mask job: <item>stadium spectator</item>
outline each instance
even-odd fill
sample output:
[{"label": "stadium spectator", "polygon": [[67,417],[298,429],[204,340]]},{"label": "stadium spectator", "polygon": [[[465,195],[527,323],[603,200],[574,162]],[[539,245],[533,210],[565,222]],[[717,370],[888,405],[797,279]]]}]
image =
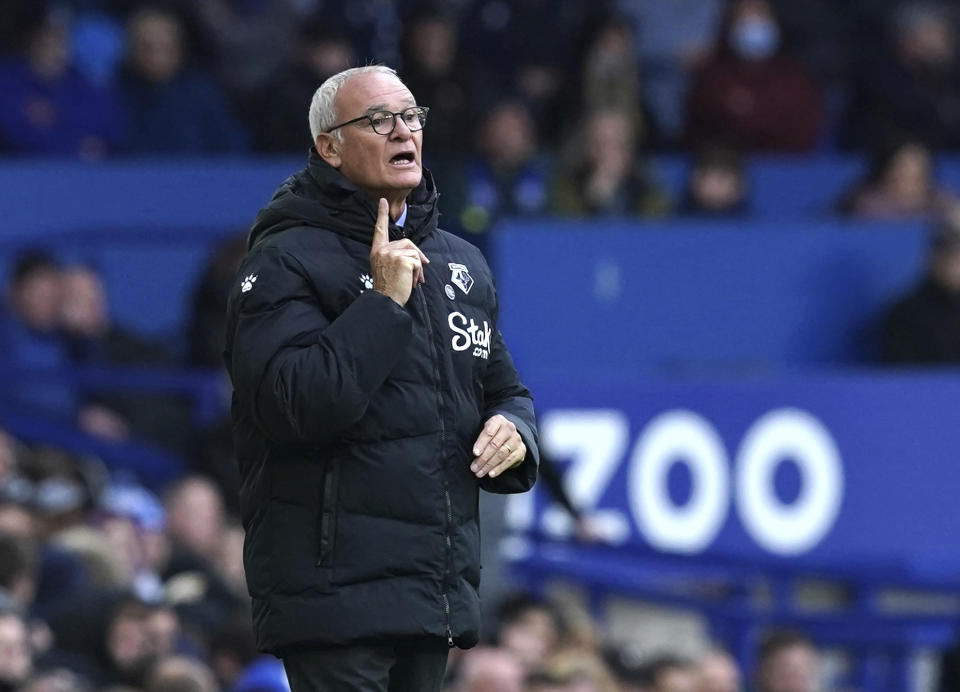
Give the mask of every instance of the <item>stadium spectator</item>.
[{"label": "stadium spectator", "polygon": [[453,688],[454,692],[524,692],[524,669],[512,654],[502,649],[486,647],[480,647],[464,652],[457,668],[458,674]]},{"label": "stadium spectator", "polygon": [[[101,274],[90,266],[72,265],[62,270],[63,295],[60,308],[61,332],[67,343],[71,364],[80,367],[108,368],[113,366],[142,367],[172,366],[172,359],[165,349],[116,324],[110,317],[107,292]],[[80,416],[80,424],[83,429],[103,439],[123,440],[133,437],[179,451],[185,449],[188,443],[189,412],[184,401],[174,395],[155,395],[133,392],[105,391],[96,388],[85,391]]]},{"label": "stadium spectator", "polygon": [[77,393],[71,385],[58,377],[69,364],[68,351],[59,333],[60,306],[62,299],[62,279],[61,268],[49,254],[39,251],[26,251],[15,259],[7,294],[7,309],[0,323],[0,345],[9,365],[14,369],[14,374],[33,373],[30,379],[15,379],[4,387],[0,400],[23,411],[39,413],[65,423],[75,422],[78,406]]},{"label": "stadium spectator", "polygon": [[28,625],[21,615],[8,607],[0,607],[0,690],[12,692],[29,679],[34,666],[32,647],[30,642]]},{"label": "stadium spectator", "polygon": [[742,156],[734,149],[717,145],[702,149],[696,155],[689,175],[683,200],[678,210],[679,215],[718,219],[742,217],[749,213],[749,183],[746,170]]},{"label": "stadium spectator", "polygon": [[208,667],[194,658],[175,655],[160,659],[153,665],[147,677],[144,692],[220,692],[215,680]]},{"label": "stadium spectator", "polygon": [[256,138],[257,150],[267,152],[292,152],[301,153],[310,147],[309,135],[296,126],[303,120],[304,103],[308,103],[319,85],[332,75],[355,64],[357,60],[356,48],[350,36],[332,25],[326,16],[318,16],[303,26],[298,35],[292,64],[283,66],[268,80],[259,97],[256,122],[251,124]]},{"label": "stadium spectator", "polygon": [[642,71],[643,99],[652,116],[658,137],[648,142],[653,146],[661,143],[673,146],[681,143],[684,132],[687,95],[692,75],[706,60],[715,41],[723,15],[724,0],[617,0],[615,6],[632,24],[636,34],[635,49]]},{"label": "stadium spectator", "polygon": [[715,50],[696,75],[688,101],[687,142],[696,147],[712,141],[726,141],[746,151],[809,152],[816,147],[822,123],[822,99],[820,89],[802,66],[792,58],[785,46],[781,28],[773,9],[767,0],[734,0],[730,6]]},{"label": "stadium spectator", "polygon": [[639,156],[634,121],[628,113],[614,110],[599,110],[589,114],[580,129],[581,135],[571,140],[572,144],[567,156],[558,167],[551,194],[553,210],[561,214],[598,216],[613,215],[637,215],[644,216],[661,215],[669,209],[669,203],[649,172],[643,159]]},{"label": "stadium spectator", "polygon": [[569,76],[578,72],[580,51],[568,48],[581,44],[584,28],[592,25],[593,15],[606,13],[608,2],[584,2],[580,0],[525,0],[521,2],[501,2],[494,0],[484,0],[471,3],[461,23],[464,28],[462,39],[469,55],[482,56],[483,68],[489,76],[493,96],[498,100],[517,98],[532,116],[538,140],[549,146],[555,145],[563,134],[566,118],[561,114],[572,106],[565,86]]},{"label": "stadium spectator", "polygon": [[458,26],[451,15],[443,11],[440,4],[422,8],[405,22],[401,41],[402,75],[411,92],[417,94],[418,102],[431,108],[430,151],[445,157],[458,157],[466,154],[470,143],[468,133],[473,131],[477,124],[478,111],[486,99],[483,76],[469,57],[460,50]]},{"label": "stadium spectator", "polygon": [[36,595],[39,560],[36,542],[28,537],[11,535],[0,530],[0,603],[6,604],[6,608],[14,608],[22,613],[27,613]]},{"label": "stadium spectator", "polygon": [[128,130],[126,151],[137,154],[187,154],[237,152],[245,150],[247,136],[231,112],[228,104],[218,85],[203,72],[187,65],[182,22],[175,14],[161,9],[145,8],[134,13],[127,25],[128,59],[120,79],[120,89],[127,110]]},{"label": "stadium spectator", "polygon": [[227,298],[232,282],[245,250],[246,233],[230,237],[220,244],[204,268],[193,289],[188,328],[188,363],[192,366],[204,368],[218,368],[223,366],[223,347],[226,331],[226,310]]},{"label": "stadium spectator", "polygon": [[477,155],[465,167],[465,173],[459,189],[452,194],[462,200],[459,224],[469,235],[470,239],[482,249],[486,246],[486,235],[501,217],[532,216],[546,211],[548,200],[548,163],[539,150],[534,123],[525,107],[517,101],[507,101],[494,106],[484,117],[479,128],[476,147]]},{"label": "stadium spectator", "polygon": [[634,29],[627,21],[615,15],[598,17],[594,27],[587,31],[584,53],[580,61],[579,92],[571,102],[577,106],[569,109],[571,115],[564,118],[564,128],[577,130],[582,114],[602,110],[611,110],[624,113],[631,119],[638,143],[649,144],[651,139],[651,122],[644,111],[641,93],[641,81],[640,66],[637,62]]},{"label": "stadium spectator", "polygon": [[223,570],[224,561],[235,563],[241,556],[234,527],[228,528],[223,501],[218,488],[209,480],[200,476],[192,475],[179,480],[169,487],[164,499],[167,516],[167,536],[170,540],[171,550],[168,561],[160,570],[165,582],[167,599],[175,604],[185,629],[198,636],[204,632],[216,631],[246,599],[247,595],[239,589],[237,584],[239,565],[231,564],[229,570]]},{"label": "stadium spectator", "polygon": [[651,685],[651,692],[697,692],[697,678],[696,667],[691,661],[672,654],[666,654],[655,657],[646,664]]},{"label": "stadium spectator", "polygon": [[124,135],[124,117],[118,101],[110,90],[93,86],[71,63],[70,28],[63,13],[46,11],[46,3],[38,2],[33,21],[25,28],[20,52],[0,63],[0,147],[19,155],[63,156],[96,159],[104,157],[122,142]]},{"label": "stadium spectator", "polygon": [[544,662],[542,666],[527,676],[527,690],[535,692],[618,692],[618,687],[616,681],[602,661],[594,652],[572,651],[560,651]]},{"label": "stadium spectator", "polygon": [[930,219],[946,214],[957,208],[958,200],[951,192],[939,185],[935,177],[934,163],[930,150],[918,139],[907,137],[893,138],[876,149],[871,158],[866,175],[851,188],[840,200],[838,208],[842,214],[865,220],[888,221]]},{"label": "stadium spectator", "polygon": [[905,130],[913,132],[929,146],[938,149],[960,149],[960,62],[955,9],[948,4],[923,0],[904,3],[892,18],[892,37],[890,49],[877,58],[865,62],[852,82],[853,90],[845,128],[843,143],[848,147],[865,148]]},{"label": "stadium spectator", "polygon": [[812,640],[804,634],[797,631],[785,629],[777,629],[768,633],[760,643],[754,679],[756,692],[817,692],[821,689],[819,680],[820,670],[819,652]]},{"label": "stadium spectator", "polygon": [[333,10],[317,0],[198,0],[183,5],[190,6],[197,19],[203,36],[212,47],[217,77],[228,93],[241,101],[260,90],[271,76],[288,66],[297,46],[294,39],[300,26],[310,21],[311,14],[323,7],[325,17]]},{"label": "stadium spectator", "polygon": [[719,648],[711,648],[696,661],[696,692],[741,692],[742,688],[740,671],[737,663],[727,651]]},{"label": "stadium spectator", "polygon": [[893,365],[944,365],[960,363],[960,218],[955,215],[938,223],[934,231],[926,276],[905,295],[898,298],[883,317],[881,357],[884,362]]},{"label": "stadium spectator", "polygon": [[529,672],[539,668],[556,651],[561,639],[561,623],[559,613],[551,604],[523,594],[519,594],[504,599],[500,604],[497,611],[498,630],[496,634],[496,639],[499,647],[508,652]]}]

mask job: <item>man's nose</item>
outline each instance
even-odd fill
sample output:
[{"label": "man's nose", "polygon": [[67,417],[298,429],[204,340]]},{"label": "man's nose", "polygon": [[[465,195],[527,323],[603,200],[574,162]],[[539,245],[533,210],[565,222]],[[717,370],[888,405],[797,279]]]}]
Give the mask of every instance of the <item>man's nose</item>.
[{"label": "man's nose", "polygon": [[412,133],[403,118],[399,116],[395,116],[395,126],[393,131],[391,134],[391,138],[395,138],[401,140],[405,140],[411,137]]}]

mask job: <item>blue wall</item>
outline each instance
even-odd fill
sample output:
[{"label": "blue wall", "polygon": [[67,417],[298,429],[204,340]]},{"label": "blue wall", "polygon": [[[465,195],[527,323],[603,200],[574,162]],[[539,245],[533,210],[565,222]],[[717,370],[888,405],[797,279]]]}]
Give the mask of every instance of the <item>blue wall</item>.
[{"label": "blue wall", "polygon": [[545,222],[504,225],[498,239],[496,259],[503,298],[501,328],[523,371],[540,376],[558,372],[617,378],[634,371],[691,374],[718,371],[747,372],[770,369],[783,364],[804,365],[869,361],[876,344],[876,322],[885,305],[922,272],[927,234],[921,226],[863,227],[834,223],[801,221],[728,225],[592,223],[588,225]]},{"label": "blue wall", "polygon": [[[869,355],[870,327],[883,304],[920,272],[924,250],[923,230],[916,227],[848,226],[824,220],[823,213],[861,166],[851,159],[826,158],[797,160],[757,160],[750,170],[758,200],[755,221],[733,225],[660,223],[656,224],[543,222],[503,227],[495,261],[504,297],[503,327],[525,368],[591,369],[615,374],[625,367],[663,371],[766,368],[772,364],[850,362]],[[101,164],[18,161],[0,162],[0,259],[9,259],[16,248],[44,243],[68,260],[92,261],[103,267],[116,319],[132,328],[164,338],[177,337],[186,317],[189,296],[198,275],[217,243],[231,233],[243,233],[280,181],[303,164],[299,158],[164,160]],[[662,159],[656,165],[664,184],[679,196],[687,164],[683,159]],[[960,181],[960,161],[941,165],[945,181]],[[0,261],[0,281],[9,264]]]}]

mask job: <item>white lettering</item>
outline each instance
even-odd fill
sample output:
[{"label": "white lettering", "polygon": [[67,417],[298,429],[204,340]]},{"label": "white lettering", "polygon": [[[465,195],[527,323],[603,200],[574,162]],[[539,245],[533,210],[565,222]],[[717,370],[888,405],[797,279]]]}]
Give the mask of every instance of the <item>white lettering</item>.
[{"label": "white lettering", "polygon": [[[806,552],[820,542],[835,522],[842,503],[844,480],[840,453],[830,433],[820,421],[805,411],[787,408],[770,411],[755,422],[746,434],[737,455],[736,482],[737,509],[744,526],[757,543],[772,553],[783,555],[792,555]],[[798,466],[802,478],[800,494],[791,504],[785,504],[776,496],[774,474],[779,464],[789,458]]]},{"label": "white lettering", "polygon": [[474,356],[486,359],[489,355],[492,334],[492,330],[488,322],[484,319],[482,327],[476,323],[472,317],[468,320],[466,316],[459,312],[451,312],[448,317],[448,325],[455,334],[452,338],[451,345],[455,351],[465,351],[472,345],[476,347],[473,352]]},{"label": "white lettering", "polygon": [[[691,411],[675,410],[658,415],[646,426],[637,442],[630,461],[628,484],[630,505],[637,523],[652,546],[664,550],[690,554],[700,552],[710,544],[723,526],[729,507],[729,464],[723,443],[709,422]],[[685,463],[691,474],[691,495],[683,506],[676,505],[668,493],[667,476],[673,463]]]},{"label": "white lettering", "polygon": [[452,338],[451,344],[455,351],[463,351],[468,349],[471,344],[471,334],[455,324],[456,321],[460,321],[462,326],[466,326],[467,318],[462,314],[458,312],[451,312],[448,317],[448,325],[455,334]]}]

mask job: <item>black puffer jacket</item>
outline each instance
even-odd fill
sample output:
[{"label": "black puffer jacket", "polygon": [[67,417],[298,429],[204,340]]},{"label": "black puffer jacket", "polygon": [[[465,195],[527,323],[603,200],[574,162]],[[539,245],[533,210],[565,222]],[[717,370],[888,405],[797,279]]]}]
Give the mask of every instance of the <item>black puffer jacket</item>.
[{"label": "black puffer jacket", "polygon": [[[287,179],[258,217],[250,236],[250,247],[229,300],[226,359],[234,387],[232,410],[241,478],[240,505],[246,536],[244,559],[259,648],[279,654],[290,646],[345,643],[369,637],[415,635],[450,636],[464,648],[477,642],[479,623],[480,540],[477,513],[479,488],[504,493],[526,491],[535,481],[538,451],[532,403],[497,329],[497,298],[490,270],[477,248],[437,228],[436,192],[429,172],[409,197],[404,228],[390,225],[390,238],[410,237],[430,259],[423,285],[416,288],[405,308],[371,289],[369,251],[377,211],[371,199],[313,153],[307,169]],[[487,418],[499,412],[515,423],[529,451],[522,464],[496,478],[479,480],[470,472],[471,448]]]}]

